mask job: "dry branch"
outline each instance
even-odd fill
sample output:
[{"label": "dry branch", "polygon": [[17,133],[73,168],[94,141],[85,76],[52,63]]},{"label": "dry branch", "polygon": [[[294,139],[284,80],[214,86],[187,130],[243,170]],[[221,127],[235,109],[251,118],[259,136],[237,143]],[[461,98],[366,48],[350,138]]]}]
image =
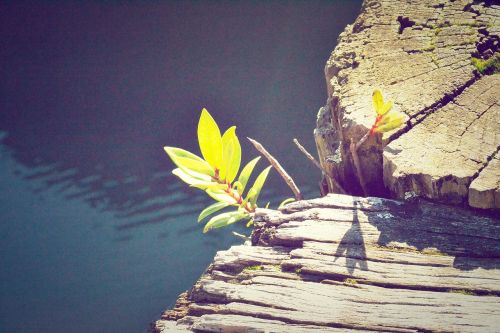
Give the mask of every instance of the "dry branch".
[{"label": "dry branch", "polygon": [[292,178],[284,169],[276,159],[258,142],[253,139],[246,137],[253,145],[270,163],[277,171],[291,189],[294,194],[296,200],[298,201],[303,199],[302,195],[299,189]]},{"label": "dry branch", "polygon": [[346,194],[346,192],[343,188],[332,175],[329,174],[313,156],[304,148],[296,138],[294,138],[293,141],[301,152],[317,167],[322,171],[323,175],[324,175],[329,178],[334,185],[339,189],[342,194]]}]

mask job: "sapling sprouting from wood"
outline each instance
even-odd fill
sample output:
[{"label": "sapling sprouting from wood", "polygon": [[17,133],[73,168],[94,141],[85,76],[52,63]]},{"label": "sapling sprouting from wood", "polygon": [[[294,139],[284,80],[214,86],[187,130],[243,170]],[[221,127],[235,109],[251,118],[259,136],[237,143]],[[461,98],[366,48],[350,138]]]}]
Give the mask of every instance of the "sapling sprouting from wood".
[{"label": "sapling sprouting from wood", "polygon": [[217,202],[202,210],[199,216],[198,223],[227,207],[233,207],[234,210],[227,211],[211,217],[202,231],[207,232],[212,229],[223,227],[240,221],[247,222],[247,226],[252,224],[252,217],[257,207],[257,201],[270,170],[271,165],[261,171],[250,188],[245,192],[251,175],[260,157],[256,157],[246,164],[238,175],[241,162],[241,147],[236,132],[236,127],[232,126],[221,135],[219,127],[207,110],[203,108],[198,125],[198,140],[202,158],[181,148],[171,147],[163,147],[177,168],[171,172],[190,186],[202,190]]},{"label": "sapling sprouting from wood", "polygon": [[394,104],[392,100],[385,103],[382,94],[377,88],[372,95],[372,101],[376,116],[375,120],[372,126],[357,143],[351,141],[350,149],[356,173],[365,197],[368,193],[368,191],[359,159],[358,152],[359,148],[365,143],[368,138],[376,133],[382,133],[390,131],[400,127],[404,123],[406,116],[404,113],[392,109]]}]

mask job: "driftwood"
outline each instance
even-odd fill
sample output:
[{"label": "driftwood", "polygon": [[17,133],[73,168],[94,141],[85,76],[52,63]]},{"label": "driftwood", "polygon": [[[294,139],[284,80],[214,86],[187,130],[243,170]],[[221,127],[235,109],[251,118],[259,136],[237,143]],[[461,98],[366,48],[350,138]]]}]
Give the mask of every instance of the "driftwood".
[{"label": "driftwood", "polygon": [[497,332],[500,325],[500,220],[462,209],[422,202],[404,203],[385,199],[352,197],[345,195],[331,194],[323,198],[291,203],[280,211],[260,209],[256,212],[252,244],[233,246],[229,250],[218,252],[213,262],[191,291],[180,296],[175,309],[167,311],[155,324],[156,332],[368,332]]}]

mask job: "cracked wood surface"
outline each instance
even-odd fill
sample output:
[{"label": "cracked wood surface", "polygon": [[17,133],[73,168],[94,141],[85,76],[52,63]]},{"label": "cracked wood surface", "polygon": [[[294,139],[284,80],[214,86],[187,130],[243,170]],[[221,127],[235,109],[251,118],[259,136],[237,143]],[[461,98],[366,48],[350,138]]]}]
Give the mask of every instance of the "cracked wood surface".
[{"label": "cracked wood surface", "polygon": [[218,252],[213,262],[191,291],[180,296],[175,309],[166,311],[155,325],[156,332],[420,332],[497,332],[500,322],[500,220],[463,209],[420,201],[402,202],[376,198],[363,198],[329,193],[327,197],[291,203],[280,211],[261,209],[256,212],[252,244],[240,245]]},{"label": "cracked wood surface", "polygon": [[[401,199],[408,195],[418,195],[437,201],[486,209],[500,209],[499,168],[497,156],[500,144],[500,74],[481,75],[471,63],[472,56],[485,59],[499,55],[500,6],[489,2],[430,0],[365,0],[360,15],[340,36],[338,42],[325,67],[328,95],[327,105],[319,111],[315,137],[322,166],[337,177],[343,187],[351,193],[360,193],[359,182],[353,171],[352,159],[348,147],[351,141],[358,141],[372,125],[374,117],[370,95],[375,88],[381,89],[385,97],[395,101],[394,107],[408,116],[408,121],[403,128],[384,135],[371,137],[360,149],[359,156],[365,178],[371,195],[390,196]],[[333,184],[328,184],[329,191],[338,192]]]}]

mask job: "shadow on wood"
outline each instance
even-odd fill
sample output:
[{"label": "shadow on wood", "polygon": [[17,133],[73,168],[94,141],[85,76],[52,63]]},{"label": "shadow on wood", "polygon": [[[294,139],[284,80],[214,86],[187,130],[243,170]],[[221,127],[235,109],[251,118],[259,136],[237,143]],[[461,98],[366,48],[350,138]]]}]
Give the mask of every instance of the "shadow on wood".
[{"label": "shadow on wood", "polygon": [[368,270],[368,264],[366,260],[366,251],[363,236],[358,217],[357,208],[358,203],[353,201],[353,219],[351,227],[344,235],[340,241],[334,256],[336,261],[339,257],[346,257],[346,266],[350,274],[352,275],[357,265],[362,270]]},{"label": "shadow on wood", "polygon": [[233,246],[229,250],[218,252],[213,262],[191,291],[181,297],[173,310],[166,311],[154,326],[155,332],[282,332],[285,326],[287,332],[487,332],[495,332],[499,326],[500,301],[499,241],[500,237],[499,220],[457,208],[421,202],[406,203],[378,198],[365,198],[330,194],[322,198],[291,203],[280,211],[261,209],[256,212],[252,245]]}]

